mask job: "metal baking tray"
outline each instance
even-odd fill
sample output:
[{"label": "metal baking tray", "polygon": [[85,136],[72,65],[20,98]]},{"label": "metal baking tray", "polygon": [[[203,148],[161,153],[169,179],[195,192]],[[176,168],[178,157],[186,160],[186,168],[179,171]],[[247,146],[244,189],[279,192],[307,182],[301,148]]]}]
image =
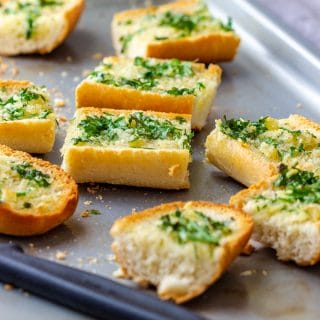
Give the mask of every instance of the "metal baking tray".
[{"label": "metal baking tray", "polygon": [[[292,113],[299,113],[320,122],[320,67],[319,52],[309,50],[307,45],[291,35],[250,2],[242,0],[217,0],[209,2],[212,12],[223,17],[232,16],[242,40],[239,54],[234,62],[222,65],[224,71],[223,80],[207,125],[194,139],[193,162],[191,166],[191,189],[187,191],[165,191],[109,185],[80,185],[81,196],[76,213],[68,222],[45,235],[31,238],[19,238],[0,236],[0,243],[17,242],[33,255],[55,260],[60,250],[67,256],[59,262],[110,277],[117,267],[111,256],[109,229],[115,219],[131,212],[174,200],[207,200],[226,203],[231,195],[244,187],[204,162],[204,140],[213,127],[214,118],[243,116],[252,119],[262,116],[286,117]],[[239,257],[217,283],[210,287],[204,294],[184,306],[208,319],[319,319],[320,267],[299,268],[291,263],[280,263],[272,250],[263,249],[248,257]],[[3,59],[9,66],[6,77],[19,72],[17,78],[31,80],[55,90],[55,97],[62,93],[67,105],[57,112],[70,120],[74,111],[74,89],[83,76],[83,72],[97,65],[97,52],[106,55],[114,54],[111,41],[110,26],[112,15],[117,11],[145,5],[147,1],[89,0],[84,14],[76,30],[64,44],[48,56],[28,56]],[[34,320],[85,319],[89,318],[36,297],[19,289],[8,291],[0,289],[0,319],[19,319],[23,316]],[[65,125],[58,130],[54,151],[43,157],[57,164],[61,163],[60,149],[65,135]],[[99,209],[102,214],[83,218],[80,213],[87,209]],[[122,281],[127,285],[134,286],[131,282]],[[153,1],[157,5],[163,1]]]}]

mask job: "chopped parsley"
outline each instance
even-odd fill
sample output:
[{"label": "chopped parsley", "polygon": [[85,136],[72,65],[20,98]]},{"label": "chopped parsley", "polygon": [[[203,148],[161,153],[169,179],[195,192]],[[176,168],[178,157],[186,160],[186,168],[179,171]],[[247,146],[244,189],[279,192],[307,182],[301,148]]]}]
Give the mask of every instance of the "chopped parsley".
[{"label": "chopped parsley", "polygon": [[50,7],[54,7],[63,5],[64,1],[52,0],[11,0],[3,5],[2,8],[0,6],[0,10],[2,10],[5,15],[14,15],[18,14],[23,13],[25,17],[26,28],[25,37],[26,39],[30,39],[34,36],[36,23],[38,18],[42,15],[43,8]]},{"label": "chopped parsley", "polygon": [[132,88],[148,91],[155,87],[157,83],[155,80],[151,79],[142,78],[130,79],[124,77],[120,77],[117,81],[114,76],[109,73],[105,73],[100,71],[92,71],[91,75],[97,82],[118,87],[124,86],[128,86]]},{"label": "chopped parsley", "polygon": [[234,31],[233,25],[233,21],[231,17],[228,17],[227,21],[226,23],[220,22],[220,27],[223,31],[227,32],[231,32]]},{"label": "chopped parsley", "polygon": [[143,112],[133,112],[127,119],[123,116],[117,117],[117,116],[106,113],[101,116],[90,116],[80,121],[77,126],[80,130],[80,135],[72,140],[74,145],[80,145],[84,143],[100,144],[104,141],[110,142],[119,140],[123,133],[127,134],[130,138],[127,144],[131,147],[143,147],[143,141],[160,140],[181,140],[183,148],[191,150],[191,145],[192,133],[188,133],[183,129],[178,127],[175,123],[181,124],[181,120],[160,120],[154,117],[144,115]]},{"label": "chopped parsley", "polygon": [[145,69],[145,73],[143,75],[144,78],[155,78],[168,77],[172,78],[179,77],[191,77],[195,74],[192,68],[192,63],[188,62],[184,62],[177,59],[172,59],[168,61],[164,62],[155,62],[149,59],[145,59],[141,57],[136,57],[134,61],[134,65],[141,67]]},{"label": "chopped parsley", "polygon": [[160,41],[162,40],[166,40],[169,38],[166,36],[156,36],[155,35],[154,40]]},{"label": "chopped parsley", "polygon": [[26,162],[24,162],[24,163],[12,166],[11,169],[17,172],[21,178],[23,178],[32,181],[36,184],[41,187],[46,187],[50,186],[50,181],[49,183],[50,176],[34,168],[30,163]]},{"label": "chopped parsley", "polygon": [[314,173],[308,171],[304,171],[294,168],[289,169],[286,165],[282,164],[281,164],[279,168],[279,175],[274,184],[277,187],[298,187],[302,185],[309,185],[314,183],[317,182],[318,178],[314,175]]},{"label": "chopped parsley", "polygon": [[216,221],[199,211],[194,211],[190,214],[186,214],[178,209],[174,212],[161,217],[159,227],[173,236],[181,245],[190,242],[198,242],[218,246],[222,237],[231,234],[232,230],[229,226],[230,221]]},{"label": "chopped parsley", "polygon": [[243,141],[246,141],[250,139],[255,139],[261,134],[268,130],[265,124],[267,117],[260,118],[258,121],[245,120],[241,118],[237,119],[231,119],[227,120],[225,116],[224,117],[220,127],[222,132],[227,135],[234,139],[239,139]]},{"label": "chopped parsley", "polygon": [[90,210],[86,210],[85,213],[87,213],[89,215],[101,215],[101,212],[99,210],[95,209],[88,209]]},{"label": "chopped parsley", "polygon": [[[136,70],[142,75],[138,78],[127,78],[123,76],[117,77],[111,73],[113,65],[104,63],[94,70],[88,77],[96,82],[117,87],[127,86],[128,87],[145,91],[149,91],[155,88],[159,85],[159,80],[165,78],[192,78],[195,74],[192,67],[192,63],[182,61],[175,59],[163,62],[156,62],[151,59],[145,59],[141,57],[136,57],[134,60],[134,66],[140,69]],[[163,93],[177,96],[182,95],[195,95],[206,86],[199,80],[194,88],[181,88],[173,87],[169,89],[159,89],[159,91]]]},{"label": "chopped parsley", "polygon": [[196,91],[199,90],[199,91],[205,88],[205,86],[202,82],[198,82],[196,87],[194,88],[180,88],[174,87],[170,89],[165,91],[168,94],[176,96],[185,95],[196,95]]},{"label": "chopped parsley", "polygon": [[[34,118],[45,119],[52,113],[52,109],[42,107],[48,103],[48,99],[42,92],[40,88],[34,87],[20,89],[17,93],[4,99],[4,100],[0,98],[0,117],[4,121],[11,121],[24,119],[29,118]],[[40,106],[42,110],[36,113],[33,107],[27,108],[32,104]]]},{"label": "chopped parsley", "polygon": [[[274,193],[256,196],[254,199],[259,205],[257,207],[258,211],[266,208],[275,203],[281,204],[278,209],[278,211],[285,211],[289,212],[293,211],[304,212],[300,205],[313,204],[320,204],[320,178],[313,173],[312,172],[300,170],[296,168],[289,168],[285,165],[282,164],[279,169],[280,170],[279,175],[273,184],[274,186]],[[288,204],[294,204],[293,208],[289,207]]]},{"label": "chopped parsley", "polygon": [[205,16],[196,16],[180,13],[174,13],[170,11],[166,11],[168,12],[165,12],[162,18],[160,19],[159,26],[167,26],[171,27],[175,29],[182,30],[186,33],[189,34],[194,30],[196,29],[198,25],[201,20],[205,19]]},{"label": "chopped parsley", "polygon": [[240,140],[247,143],[257,149],[264,156],[268,159],[275,161],[282,162],[292,167],[296,159],[300,159],[304,162],[310,158],[310,154],[315,151],[320,149],[320,138],[315,136],[313,133],[307,130],[292,130],[289,128],[281,126],[281,121],[279,121],[270,117],[263,117],[256,121],[245,120],[241,118],[227,120],[225,116],[219,125],[221,132],[236,140]]},{"label": "chopped parsley", "polygon": [[134,35],[135,34],[129,34],[125,36],[121,36],[119,39],[120,43],[122,44],[121,51],[122,54],[126,52],[128,48],[128,46],[131,40],[133,39]]}]

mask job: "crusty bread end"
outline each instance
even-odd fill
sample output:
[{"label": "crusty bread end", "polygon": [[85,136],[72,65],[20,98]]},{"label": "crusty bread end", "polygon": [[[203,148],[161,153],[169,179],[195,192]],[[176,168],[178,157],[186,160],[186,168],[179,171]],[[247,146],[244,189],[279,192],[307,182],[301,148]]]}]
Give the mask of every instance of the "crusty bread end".
[{"label": "crusty bread end", "polygon": [[[237,209],[241,210],[252,216],[254,223],[253,239],[258,241],[265,245],[275,249],[278,259],[284,261],[294,261],[297,265],[305,266],[314,265],[320,261],[320,220],[316,220],[312,221],[311,216],[319,216],[320,209],[320,205],[316,205],[310,212],[306,218],[301,221],[297,220],[297,213],[288,211],[286,212],[278,212],[276,208],[268,208],[264,209],[271,212],[264,214],[256,212],[248,203],[254,198],[266,192],[270,192],[274,189],[273,184],[278,175],[265,180],[261,181],[247,189],[241,191],[230,199],[230,205]],[[290,208],[294,208],[297,204],[293,203]],[[296,221],[292,221],[293,217]]]},{"label": "crusty bread end", "polygon": [[[47,8],[45,13],[36,18],[36,22],[33,23],[36,29],[35,35],[29,38],[25,38],[26,30],[26,25],[25,21],[27,18],[24,14],[14,15],[5,15],[0,12],[0,55],[7,56],[13,56],[23,54],[31,54],[35,53],[46,54],[51,52],[61,44],[74,29],[81,15],[84,8],[84,0],[66,0],[60,11],[58,10],[51,12]],[[0,2],[5,3],[5,0],[0,0]]]},{"label": "crusty bread end", "polygon": [[[226,206],[207,202],[192,201],[187,203],[179,202],[169,203],[129,215],[116,221],[111,230],[111,234],[114,239],[112,249],[122,270],[122,276],[133,279],[137,283],[144,284],[149,283],[156,286],[160,299],[171,299],[178,303],[183,303],[202,293],[214,282],[218,279],[232,261],[238,256],[250,237],[252,226],[251,218],[239,211]],[[160,229],[157,223],[165,215],[172,213],[178,210],[196,210],[217,221],[231,220],[232,234],[223,238],[217,247],[197,242],[181,244],[174,239],[166,232]]]},{"label": "crusty bread end", "polygon": [[[3,162],[12,161],[9,165],[15,165],[17,162],[22,163],[29,163],[37,169],[52,177],[52,188],[44,189],[44,194],[39,194],[37,199],[32,200],[35,204],[36,208],[20,209],[15,206],[13,199],[16,199],[16,191],[6,183],[6,172],[1,172],[1,180],[4,181],[2,187],[2,200],[0,204],[0,233],[17,236],[29,236],[42,234],[52,229],[67,220],[73,213],[77,205],[78,199],[78,189],[74,180],[59,167],[48,162],[37,158],[32,157],[28,154],[20,151],[16,151],[6,146],[0,145],[0,158],[1,166],[3,166]],[[43,202],[45,197],[48,202]]]}]

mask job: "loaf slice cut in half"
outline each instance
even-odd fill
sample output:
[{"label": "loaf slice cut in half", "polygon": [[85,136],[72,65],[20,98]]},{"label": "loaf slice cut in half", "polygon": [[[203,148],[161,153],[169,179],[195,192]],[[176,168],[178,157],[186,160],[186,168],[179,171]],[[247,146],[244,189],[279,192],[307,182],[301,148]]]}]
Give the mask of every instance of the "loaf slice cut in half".
[{"label": "loaf slice cut in half", "polygon": [[146,59],[139,57],[132,59],[121,57],[106,57],[103,61],[76,89],[76,101],[77,107],[98,107],[105,108],[147,110],[178,113],[185,114],[192,114],[192,127],[196,129],[201,129],[205,124],[214,98],[221,79],[221,69],[215,65],[209,65],[207,69],[204,64],[187,62],[174,59],[168,60],[150,59]]},{"label": "loaf slice cut in half", "polygon": [[0,145],[0,165],[1,169],[0,178],[0,233],[17,236],[30,236],[44,233],[62,223],[72,215],[76,207],[78,198],[78,191],[77,186],[73,179],[60,168],[46,161],[32,157],[28,154],[20,151],[16,151],[4,145]]},{"label": "loaf slice cut in half", "polygon": [[264,117],[254,121],[246,120],[241,118],[237,119],[227,119],[217,120],[215,128],[208,137],[206,143],[206,156],[208,161],[236,180],[247,186],[254,184],[265,178],[270,177],[277,174],[280,162],[290,167],[296,167],[302,170],[311,171],[318,175],[320,172],[320,125],[300,115],[291,115],[287,119],[275,119],[271,117]]},{"label": "loaf slice cut in half", "polygon": [[180,202],[169,203],[129,215],[116,221],[111,229],[111,234],[114,239],[112,249],[121,268],[122,277],[132,279],[138,283],[151,284],[157,287],[157,292],[161,299],[171,299],[178,303],[182,303],[201,294],[213,283],[219,278],[233,260],[238,256],[250,237],[253,224],[251,218],[240,211],[236,210],[224,205],[197,201],[184,203]]},{"label": "loaf slice cut in half", "polygon": [[151,7],[120,12],[115,15],[112,22],[112,32],[114,47],[117,55],[122,55],[133,58],[137,56],[160,58],[177,58],[182,60],[197,61],[205,63],[214,63],[224,61],[231,61],[236,55],[240,40],[234,31],[231,18],[227,23],[223,23],[220,19],[213,17],[209,11],[205,1],[193,0],[186,0],[171,3],[156,7]]},{"label": "loaf slice cut in half", "polygon": [[236,208],[242,210],[253,218],[254,222],[254,227],[253,238],[270,247],[276,250],[276,253],[279,260],[286,261],[290,260],[302,266],[313,265],[320,261],[320,178],[311,172],[300,170],[296,168],[289,168],[285,166],[281,166],[279,175],[267,179],[240,192],[230,199],[230,204]]},{"label": "loaf slice cut in half", "polygon": [[62,151],[64,158],[62,167],[79,183],[88,182],[101,182],[134,186],[170,189],[180,189],[189,188],[188,165],[191,160],[191,141],[192,135],[189,115],[165,113],[89,108],[81,108],[76,111],[74,119],[68,130],[66,139]]},{"label": "loaf slice cut in half", "polygon": [[24,54],[38,53],[43,54],[49,53],[62,43],[74,28],[77,22],[80,17],[84,7],[84,0],[0,0],[0,55],[9,56]]},{"label": "loaf slice cut in half", "polygon": [[0,144],[4,144],[15,149],[31,153],[46,153],[51,151],[53,147],[55,139],[56,117],[50,105],[50,98],[46,88],[36,86],[32,83],[27,81],[6,80],[0,80]]}]

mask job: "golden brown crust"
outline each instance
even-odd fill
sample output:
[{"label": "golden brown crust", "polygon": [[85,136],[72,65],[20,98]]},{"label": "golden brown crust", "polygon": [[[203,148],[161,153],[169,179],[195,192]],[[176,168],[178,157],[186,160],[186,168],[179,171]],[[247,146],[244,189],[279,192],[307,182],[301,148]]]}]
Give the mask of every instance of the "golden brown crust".
[{"label": "golden brown crust", "polygon": [[[55,123],[54,119],[24,119],[14,121],[0,122],[0,143],[8,146],[14,149],[31,153],[46,153],[52,150],[55,140]],[[27,88],[34,85],[33,83],[25,80],[0,80],[0,88],[5,88],[14,92],[22,88]]]},{"label": "golden brown crust", "polygon": [[48,46],[43,48],[39,48],[38,53],[42,54],[46,54],[51,52],[56,48],[62,43],[63,43],[70,33],[72,32],[76,25],[84,9],[85,4],[85,0],[78,0],[76,4],[64,12],[64,20],[66,21],[66,25],[62,33],[61,33],[59,38],[53,43]]},{"label": "golden brown crust", "polygon": [[218,32],[206,35],[205,35],[174,40],[164,40],[160,42],[152,42],[148,44],[146,52],[146,57],[163,58],[177,58],[182,60],[197,61],[205,63],[212,63],[232,61],[236,55],[238,47],[240,43],[240,38],[236,35],[232,33]]},{"label": "golden brown crust", "polygon": [[0,78],[0,87],[5,87],[11,89],[16,89],[22,88],[29,87],[34,84],[33,83],[29,81],[25,80],[1,80]]},{"label": "golden brown crust", "polygon": [[[190,186],[188,168],[190,157],[188,150],[159,150],[135,149],[131,148],[125,149],[109,149],[90,147],[83,147],[71,146],[66,149],[64,156],[63,168],[79,183],[92,182],[96,182],[143,187],[167,189],[188,189]],[[176,170],[169,170],[172,168],[176,168]]]},{"label": "golden brown crust", "polygon": [[[240,254],[243,247],[245,246],[249,239],[253,228],[253,224],[252,220],[249,216],[238,210],[234,209],[222,204],[216,204],[202,201],[176,202],[163,204],[153,208],[144,210],[143,212],[134,213],[117,220],[111,228],[110,233],[113,237],[121,236],[121,233],[126,231],[131,225],[147,219],[161,216],[177,209],[178,208],[182,209],[186,206],[190,206],[193,208],[197,208],[200,210],[204,208],[235,218],[238,222],[240,224],[238,234],[231,240],[222,245],[223,251],[219,258],[215,271],[210,280],[206,285],[197,288],[182,295],[173,293],[159,294],[160,298],[165,300],[169,299],[173,299],[175,303],[183,303],[201,294],[213,283],[217,280],[235,258]],[[121,255],[120,247],[119,249],[115,243],[112,244],[112,249],[115,254],[117,262],[121,265],[124,277],[131,278],[136,281],[135,277],[124,267],[126,264],[124,259]]]},{"label": "golden brown crust", "polygon": [[236,180],[247,186],[249,186],[267,177],[275,175],[278,171],[278,163],[269,161],[264,158],[258,153],[253,151],[248,144],[233,139],[220,132],[215,129],[208,137],[206,143],[206,156],[208,161]]},{"label": "golden brown crust", "polygon": [[181,113],[192,113],[194,102],[194,96],[190,95],[179,96],[163,95],[156,93],[148,92],[127,88],[116,87],[111,85],[107,85],[91,81],[85,80],[76,88],[76,107],[93,107],[102,108],[125,109],[150,110],[166,112]]},{"label": "golden brown crust", "polygon": [[160,216],[166,214],[171,211],[175,211],[176,209],[180,209],[184,208],[186,204],[196,208],[206,208],[210,209],[214,211],[218,211],[226,215],[230,215],[231,213],[239,218],[243,218],[247,221],[251,221],[251,218],[249,216],[238,210],[231,210],[230,207],[224,204],[218,204],[210,202],[204,201],[187,201],[189,202],[175,201],[177,202],[164,203],[155,207],[146,209],[142,211],[132,213],[116,220],[110,231],[112,236],[117,236],[117,232],[123,231],[132,224],[136,223],[147,218],[152,218],[155,216]]},{"label": "golden brown crust", "polygon": [[69,218],[73,213],[76,208],[78,200],[78,189],[74,180],[65,172],[59,167],[41,159],[35,158],[24,152],[14,150],[4,145],[0,145],[0,153],[9,156],[13,156],[18,158],[23,161],[26,161],[40,167],[44,172],[48,172],[57,180],[63,181],[65,188],[64,198],[60,205],[55,212],[44,214],[39,214],[36,212],[32,212],[28,213],[10,208],[9,204],[3,203],[0,204],[0,233],[17,236],[28,236],[42,234],[57,226]]},{"label": "golden brown crust", "polygon": [[14,149],[30,153],[36,153],[40,154],[47,153],[51,151],[53,147],[55,139],[55,131],[56,127],[54,119],[27,119],[25,120],[20,120],[4,122],[0,122],[0,143],[8,146]]}]

